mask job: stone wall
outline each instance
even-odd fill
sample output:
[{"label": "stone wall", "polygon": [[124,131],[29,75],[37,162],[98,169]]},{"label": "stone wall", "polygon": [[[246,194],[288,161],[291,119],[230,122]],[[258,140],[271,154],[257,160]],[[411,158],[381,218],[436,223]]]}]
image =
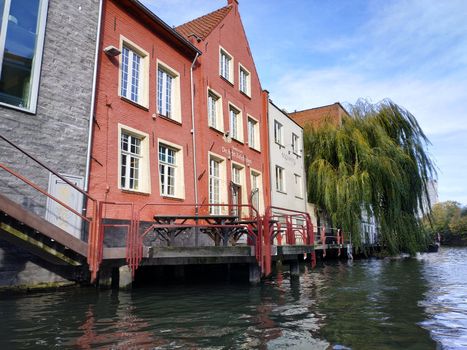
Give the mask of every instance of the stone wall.
[{"label": "stone wall", "polygon": [[69,280],[73,277],[72,270],[63,266],[56,266],[36,257],[25,250],[0,239],[0,291],[7,289],[30,289],[44,287],[48,288],[53,287],[66,285],[75,283]]}]

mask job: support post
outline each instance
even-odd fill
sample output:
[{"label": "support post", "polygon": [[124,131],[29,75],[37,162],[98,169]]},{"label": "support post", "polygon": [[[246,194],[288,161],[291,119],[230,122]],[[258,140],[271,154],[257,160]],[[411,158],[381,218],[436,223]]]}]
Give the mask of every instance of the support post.
[{"label": "support post", "polygon": [[129,266],[127,265],[119,267],[119,288],[122,289],[130,289],[132,285],[132,272]]},{"label": "support post", "polygon": [[251,263],[253,264],[249,264],[249,280],[250,284],[255,285],[260,283],[261,279],[261,274],[260,267],[257,265],[259,264]]},{"label": "support post", "polygon": [[112,286],[112,268],[110,267],[101,267],[99,271],[98,286],[102,289],[110,289]]},{"label": "support post", "polygon": [[288,264],[290,264],[290,272],[291,276],[298,276],[300,275],[299,264],[298,260],[294,260],[296,261],[292,261]]}]

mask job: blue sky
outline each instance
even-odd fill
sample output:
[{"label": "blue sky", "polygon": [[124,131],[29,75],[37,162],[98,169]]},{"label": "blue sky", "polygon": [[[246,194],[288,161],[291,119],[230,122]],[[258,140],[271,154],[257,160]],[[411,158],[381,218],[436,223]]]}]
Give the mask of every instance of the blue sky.
[{"label": "blue sky", "polygon": [[[429,149],[438,166],[439,196],[441,201],[455,200],[467,205],[467,0],[436,1],[432,0],[357,0],[349,1],[295,0],[239,0],[240,11],[263,87],[270,91],[270,96],[275,103],[289,111],[306,109],[336,102],[353,103],[360,97],[376,102],[388,97],[414,114],[433,145]],[[177,25],[226,5],[227,0],[143,0],[144,4],[170,25]]]}]

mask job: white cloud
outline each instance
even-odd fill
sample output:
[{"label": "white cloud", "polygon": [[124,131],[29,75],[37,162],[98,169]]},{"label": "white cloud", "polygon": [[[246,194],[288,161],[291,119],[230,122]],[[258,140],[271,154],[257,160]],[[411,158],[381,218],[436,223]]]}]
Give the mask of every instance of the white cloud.
[{"label": "white cloud", "polygon": [[406,108],[416,116],[425,132],[430,135],[462,129],[467,130],[467,123],[459,123],[459,120],[467,120],[467,109],[464,103],[460,103],[467,95],[467,87],[462,85],[462,81],[457,81],[452,77],[446,79],[431,81],[423,81],[407,77],[390,77],[383,79],[374,80],[364,74],[344,68],[331,68],[322,70],[302,71],[296,71],[280,78],[269,88],[272,98],[280,105],[289,110],[298,110],[338,102],[345,102],[354,103],[360,97],[369,99],[375,102],[385,98],[389,98]]}]

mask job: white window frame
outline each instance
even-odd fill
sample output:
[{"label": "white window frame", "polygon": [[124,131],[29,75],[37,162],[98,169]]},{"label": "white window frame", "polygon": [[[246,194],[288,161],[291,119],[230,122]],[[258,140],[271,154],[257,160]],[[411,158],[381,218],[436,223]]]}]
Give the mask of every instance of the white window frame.
[{"label": "white window frame", "polygon": [[292,148],[293,152],[295,155],[300,156],[299,152],[300,152],[299,148],[299,144],[300,138],[297,134],[293,133],[292,134]]},{"label": "white window frame", "polygon": [[[261,149],[261,143],[260,134],[259,121],[255,118],[250,115],[247,115],[248,142],[248,146],[253,149],[260,151]],[[251,122],[253,122],[253,130],[251,130],[250,123]]]},{"label": "white window frame", "polygon": [[[219,46],[219,75],[228,81],[232,84],[234,84],[234,58],[226,49],[221,46]],[[225,67],[224,63],[228,65]]]},{"label": "white window frame", "polygon": [[[251,75],[250,71],[246,69],[243,65],[239,63],[239,91],[245,94],[246,96],[251,97]],[[245,78],[243,77],[242,72],[245,73]]]},{"label": "white window frame", "polygon": [[[244,138],[243,121],[243,117],[242,110],[233,104],[234,103],[229,102],[228,106],[229,120],[229,136],[233,139],[243,144]],[[236,116],[234,121],[231,113],[233,109],[239,113],[235,113]]]},{"label": "white window frame", "polygon": [[[159,184],[159,192],[161,196],[165,197],[169,197],[181,199],[185,199],[185,189],[184,166],[184,155],[183,146],[173,143],[167,140],[158,138],[157,143],[157,157],[159,177],[158,176]],[[163,191],[162,184],[161,166],[169,167],[173,167],[175,172],[174,175],[174,192],[175,193],[171,194],[166,191]],[[160,161],[160,146],[164,146],[171,150],[175,151],[175,163],[171,164]]]},{"label": "white window frame", "polygon": [[[246,180],[245,170],[245,166],[240,163],[239,163],[232,161],[231,164],[231,181],[235,184],[241,187],[241,201],[240,205],[247,204],[248,200],[247,196],[248,196]],[[243,208],[241,209],[242,215],[247,213],[248,209],[247,208]],[[234,173],[237,172],[238,178],[235,178],[235,177]],[[237,215],[239,214],[238,212]]]},{"label": "white window frame", "polygon": [[283,126],[279,121],[275,120],[274,121],[274,139],[275,143],[281,146],[285,146],[283,144]]},{"label": "white window frame", "polygon": [[[149,101],[148,97],[149,93],[149,53],[128,39],[123,36],[120,36],[120,49],[122,53],[119,56],[120,63],[119,64],[119,76],[118,95],[127,100],[147,108],[149,105]],[[124,57],[123,53],[126,47],[131,53],[130,58],[135,54],[141,57],[140,64],[140,68],[138,74],[139,79],[138,84],[138,95],[136,100],[131,98],[131,83],[133,76],[133,70],[128,67],[129,70],[127,79],[126,90],[126,94],[123,93],[123,78],[122,80],[123,73]]]},{"label": "white window frame", "polygon": [[[209,204],[223,204],[227,203],[227,193],[228,195],[226,184],[226,158],[211,152],[208,152],[208,192]],[[211,215],[219,215],[225,213],[227,208],[222,206],[210,206],[209,211]],[[214,161],[219,164],[218,175],[212,175],[211,170],[211,161]],[[216,194],[215,190],[213,193],[212,189],[216,182],[218,187],[217,197],[215,199],[214,196]]]},{"label": "white window frame", "polygon": [[285,170],[284,168],[277,165],[275,167],[275,173],[276,191],[282,193],[286,193],[285,174]]},{"label": "white window frame", "polygon": [[[0,102],[0,105],[14,109],[35,114],[37,110],[37,105],[41,67],[43,52],[48,9],[49,0],[41,0],[39,7],[36,44],[34,59],[31,74],[31,80],[29,95],[29,108],[12,105],[5,102]],[[5,0],[4,3],[3,17],[1,23],[2,23],[0,31],[0,75],[3,64],[7,32],[9,21],[11,0]]]},{"label": "white window frame", "polygon": [[[157,60],[156,81],[156,106],[158,114],[163,117],[174,120],[180,123],[182,122],[181,113],[181,105],[180,82],[180,73],[160,60]],[[170,113],[167,113],[168,98],[167,93],[167,77],[171,77],[170,102]],[[163,75],[162,86],[162,90],[160,90],[160,70]],[[159,103],[162,97],[162,109]]]},{"label": "white window frame", "polygon": [[302,199],[303,199],[303,183],[302,176],[301,176],[298,174],[294,173],[294,186],[296,190],[295,198],[296,197]]},{"label": "white window frame", "polygon": [[[213,89],[208,87],[207,92],[207,97],[208,119],[208,125],[213,128],[219,131],[223,132],[224,130],[223,106],[222,100],[222,96]],[[213,125],[211,110],[211,95],[216,98],[214,111],[215,113],[215,124]]]},{"label": "white window frame", "polygon": [[[150,193],[150,175],[149,152],[149,135],[143,132],[119,123],[118,128],[118,188],[125,191],[144,193]],[[126,183],[123,187],[121,183],[122,177],[122,157],[126,152],[123,151],[121,145],[121,139],[123,133],[127,134],[133,137],[140,139],[139,169],[138,172],[138,188],[130,188]]]},{"label": "white window frame", "polygon": [[[258,208],[254,208],[257,210],[260,215],[262,215],[264,211],[264,201],[263,190],[262,177],[262,173],[259,171],[255,169],[251,168],[250,171],[250,182],[251,186],[250,195],[251,196],[253,190],[255,189],[253,186],[254,180],[253,182],[253,178],[255,175],[257,181],[258,181],[257,185],[258,191]],[[253,198],[251,197],[251,201]]]},{"label": "white window frame", "polygon": [[240,186],[242,185],[242,173],[243,167],[239,166],[235,163],[232,163],[232,170],[231,181],[236,184]]}]

